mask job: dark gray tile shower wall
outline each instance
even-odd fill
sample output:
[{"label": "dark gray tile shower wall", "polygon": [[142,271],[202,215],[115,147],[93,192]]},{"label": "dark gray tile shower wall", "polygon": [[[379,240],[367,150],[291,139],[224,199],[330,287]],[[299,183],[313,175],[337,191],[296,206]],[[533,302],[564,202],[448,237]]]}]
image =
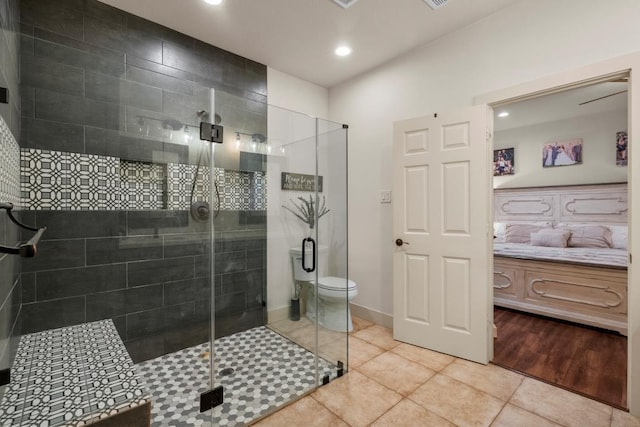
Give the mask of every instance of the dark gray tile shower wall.
[{"label": "dark gray tile shower wall", "polygon": [[[216,88],[216,112],[223,117],[223,125],[248,133],[266,133],[266,67],[187,36],[93,0],[21,0],[20,38],[22,75],[22,146],[26,148],[117,157],[126,161],[156,163],[193,163],[199,147],[169,141],[162,128],[142,129],[139,115],[160,121],[170,118],[192,126],[198,125],[197,110],[209,110],[209,88]],[[205,341],[209,338],[210,296],[208,225],[194,221],[186,210],[115,210],[41,210],[25,212],[25,221],[49,227],[37,257],[23,262],[22,320],[25,333],[112,317],[134,360],[143,360]],[[215,296],[216,337],[263,324],[266,281],[266,216],[260,211],[222,211],[215,220]],[[260,156],[240,155],[238,168],[245,171],[261,171],[265,165]]]},{"label": "dark gray tile shower wall", "polygon": [[[17,0],[0,1],[0,86],[8,90],[8,103],[0,103],[0,116],[4,123],[0,127],[0,202],[9,202],[16,203],[19,199],[19,165],[16,161],[19,155],[20,125],[19,60],[19,5]],[[5,369],[11,366],[15,355],[20,328],[19,314],[22,294],[19,258],[13,255],[0,254],[0,369]],[[10,222],[3,209],[0,213],[0,245],[14,246],[19,241],[19,233],[16,226]],[[0,387],[0,400],[3,394],[3,387]]]},{"label": "dark gray tile shower wall", "polygon": [[4,104],[0,103],[0,114],[6,123],[17,141],[20,141],[20,109],[19,72],[20,74],[19,65],[20,61],[19,52],[19,5],[19,0],[5,0],[0,3],[0,87],[8,88],[8,104]]}]

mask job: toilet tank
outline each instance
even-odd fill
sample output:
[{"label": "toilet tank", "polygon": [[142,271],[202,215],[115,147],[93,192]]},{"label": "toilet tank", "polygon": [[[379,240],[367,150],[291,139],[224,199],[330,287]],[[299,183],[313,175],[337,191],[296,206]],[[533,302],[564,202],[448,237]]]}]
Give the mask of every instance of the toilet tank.
[{"label": "toilet tank", "polygon": [[[294,280],[299,281],[308,281],[315,280],[316,271],[310,272],[306,272],[302,267],[302,251],[301,247],[294,247],[289,250],[294,276]],[[315,266],[318,273],[318,277],[323,277],[327,275],[328,247],[326,246],[318,245],[317,248],[318,264]],[[305,250],[305,266],[310,267],[313,265],[313,252],[309,248]]]}]

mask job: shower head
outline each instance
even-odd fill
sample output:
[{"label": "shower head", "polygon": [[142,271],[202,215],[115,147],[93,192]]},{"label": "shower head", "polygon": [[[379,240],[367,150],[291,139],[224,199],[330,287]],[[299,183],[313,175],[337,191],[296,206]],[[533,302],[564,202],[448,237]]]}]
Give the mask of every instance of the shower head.
[{"label": "shower head", "polygon": [[[198,112],[197,110],[197,115],[200,121],[207,121],[205,120],[209,115],[209,113],[205,110],[199,110]],[[216,113],[215,115],[214,113],[214,119],[213,123],[217,125],[221,124],[222,119],[220,115]]]}]

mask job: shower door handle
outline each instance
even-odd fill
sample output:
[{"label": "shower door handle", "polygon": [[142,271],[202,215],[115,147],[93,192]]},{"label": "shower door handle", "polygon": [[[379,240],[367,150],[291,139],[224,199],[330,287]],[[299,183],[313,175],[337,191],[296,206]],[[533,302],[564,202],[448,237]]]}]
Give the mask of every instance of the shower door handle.
[{"label": "shower door handle", "polygon": [[[314,271],[316,267],[316,261],[315,263],[316,255],[316,244],[315,240],[310,237],[308,237],[302,240],[302,266],[303,270],[309,273]],[[306,267],[305,263],[306,257],[306,243],[311,241],[312,245],[312,267]]]}]

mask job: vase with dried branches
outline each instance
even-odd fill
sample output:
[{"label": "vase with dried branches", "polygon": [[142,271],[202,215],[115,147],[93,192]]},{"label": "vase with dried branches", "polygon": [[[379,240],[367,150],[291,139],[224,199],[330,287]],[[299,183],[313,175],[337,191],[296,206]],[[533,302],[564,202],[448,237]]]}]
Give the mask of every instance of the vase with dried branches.
[{"label": "vase with dried branches", "polygon": [[[317,220],[331,211],[326,206],[326,200],[324,195],[320,203],[320,200],[317,207],[315,198],[313,195],[309,195],[308,199],[303,197],[298,197],[299,202],[291,201],[294,207],[293,209],[284,205],[281,206],[292,214],[308,226],[308,237],[312,237],[311,236]],[[294,285],[294,290],[291,303],[291,320],[299,320],[299,301],[301,288],[301,284],[295,280]]]},{"label": "vase with dried branches", "polygon": [[[316,210],[315,201],[313,195],[309,195],[308,200],[303,197],[298,197],[299,202],[297,205],[292,199],[291,201],[295,208],[295,210],[283,205],[282,207],[290,212],[304,223],[308,225],[309,229],[309,236],[311,234],[316,222]],[[325,196],[323,196],[322,200],[317,209],[317,220],[331,211],[326,206]]]}]

